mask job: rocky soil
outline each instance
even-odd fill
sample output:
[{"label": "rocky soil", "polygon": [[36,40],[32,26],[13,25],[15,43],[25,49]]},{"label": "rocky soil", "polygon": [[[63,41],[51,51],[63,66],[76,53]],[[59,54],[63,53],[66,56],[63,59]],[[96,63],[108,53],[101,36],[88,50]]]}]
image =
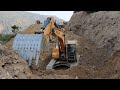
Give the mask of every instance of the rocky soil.
[{"label": "rocky soil", "polygon": [[[86,60],[87,59],[81,59],[87,63],[88,62],[90,62],[91,65],[102,65],[109,60],[111,60],[110,58],[112,57],[114,53],[120,50],[120,18],[120,12],[118,11],[100,11],[92,13],[88,13],[84,11],[81,11],[74,13],[67,25],[69,29],[70,30],[71,30],[76,34],[87,39],[91,44],[93,46],[88,48],[91,53],[89,56],[87,54],[86,57],[91,57],[91,61],[89,58],[87,62]],[[96,61],[96,62],[92,62],[94,61]],[[93,61],[92,60],[93,58]]]},{"label": "rocky soil", "polygon": [[0,44],[0,79],[32,79],[33,77],[32,72],[31,72],[27,62],[24,60],[14,52],[14,50],[6,48],[8,47],[3,46]]}]

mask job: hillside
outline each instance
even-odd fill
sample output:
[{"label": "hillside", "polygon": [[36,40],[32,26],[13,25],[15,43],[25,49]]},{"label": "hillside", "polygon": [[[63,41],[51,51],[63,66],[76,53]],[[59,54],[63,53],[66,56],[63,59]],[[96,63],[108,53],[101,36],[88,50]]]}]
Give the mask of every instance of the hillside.
[{"label": "hillside", "polygon": [[[20,30],[21,31],[25,30],[25,29],[31,25],[36,23],[36,20],[40,20],[43,24],[44,20],[49,16],[47,15],[41,15],[27,12],[23,11],[0,11],[0,33],[4,34],[8,34],[12,33],[11,29],[12,30],[11,26],[16,25],[20,27],[21,27]],[[53,16],[57,22],[58,23],[62,23],[64,20],[57,18],[59,17]]]},{"label": "hillside", "polygon": [[100,11],[96,12],[88,13],[84,11],[82,11],[74,13],[70,20],[68,24],[69,29],[73,31],[76,34],[83,37],[89,41],[96,46],[87,48],[89,50],[85,53],[92,52],[89,54],[84,54],[84,57],[86,58],[81,58],[81,64],[85,63],[83,64],[87,65],[88,60],[90,65],[102,65],[106,63],[104,62],[110,61],[114,54],[115,53],[120,50],[120,18],[120,12],[118,11]]}]

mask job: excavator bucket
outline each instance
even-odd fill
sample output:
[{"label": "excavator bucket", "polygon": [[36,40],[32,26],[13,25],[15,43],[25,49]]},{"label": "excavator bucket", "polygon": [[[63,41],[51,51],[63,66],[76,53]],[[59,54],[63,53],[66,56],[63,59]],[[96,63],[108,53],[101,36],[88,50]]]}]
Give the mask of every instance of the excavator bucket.
[{"label": "excavator bucket", "polygon": [[14,40],[12,48],[16,51],[19,55],[20,56],[25,60],[27,60],[29,62],[29,66],[31,66],[32,62],[32,60],[35,60],[37,66],[40,55],[41,49],[42,44],[43,34],[17,34]]}]

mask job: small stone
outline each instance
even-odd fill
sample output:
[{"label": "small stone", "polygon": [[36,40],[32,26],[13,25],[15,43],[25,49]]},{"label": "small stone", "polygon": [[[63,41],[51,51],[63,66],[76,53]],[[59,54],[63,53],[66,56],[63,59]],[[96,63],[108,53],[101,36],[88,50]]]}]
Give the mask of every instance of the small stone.
[{"label": "small stone", "polygon": [[17,60],[18,59],[18,55],[15,55],[15,59]]}]

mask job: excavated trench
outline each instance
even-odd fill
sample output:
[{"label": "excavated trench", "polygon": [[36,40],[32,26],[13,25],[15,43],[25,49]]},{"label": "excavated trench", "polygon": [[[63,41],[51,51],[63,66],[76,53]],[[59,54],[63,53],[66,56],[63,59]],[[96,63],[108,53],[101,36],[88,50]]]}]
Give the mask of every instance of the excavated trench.
[{"label": "excavated trench", "polygon": [[[41,79],[85,79],[98,78],[96,79],[102,78],[106,79],[111,78],[119,78],[120,76],[120,65],[119,61],[120,56],[119,49],[119,33],[116,32],[119,32],[119,21],[115,21],[119,19],[119,12],[112,12],[102,11],[90,14],[86,14],[86,13],[82,11],[83,12],[76,12],[71,18],[66,29],[67,30],[65,36],[66,34],[66,41],[69,40],[77,40],[77,53],[80,54],[79,65],[71,68],[65,69],[67,68],[58,68],[55,70],[46,70],[46,67],[49,62],[50,62],[51,58],[52,49],[54,46],[55,45],[51,45],[50,50],[49,52],[43,52],[40,57],[39,64],[36,66],[34,62],[30,68],[26,65],[28,71],[26,72],[23,67],[25,66],[20,66],[23,68],[20,68],[18,64],[17,63],[15,67],[13,66],[15,65],[11,66],[15,68],[16,69],[12,71],[16,73],[12,75],[15,77],[17,77],[16,76],[21,78],[26,77],[23,73],[27,73],[28,76],[33,75],[34,77],[32,78]],[[34,27],[39,30],[40,29],[36,27],[41,27],[38,25],[32,25],[34,26],[28,28],[25,33],[28,33],[30,29],[31,30],[34,30]],[[9,67],[12,65],[5,64],[1,64],[1,67],[4,68],[7,66],[8,68],[7,70],[12,73],[11,67],[10,69]],[[12,40],[5,45],[9,47],[10,48],[11,47],[13,40]],[[22,74],[18,74],[18,70],[21,69],[22,72]],[[3,60],[9,59],[8,57],[4,57],[6,58]],[[31,72],[33,74],[28,74],[27,72]],[[7,76],[7,73],[8,72],[4,71],[6,74]],[[18,60],[18,62],[20,62],[19,60],[23,60],[21,59]],[[7,62],[10,63],[12,62]],[[117,39],[116,37],[117,35]]]}]

